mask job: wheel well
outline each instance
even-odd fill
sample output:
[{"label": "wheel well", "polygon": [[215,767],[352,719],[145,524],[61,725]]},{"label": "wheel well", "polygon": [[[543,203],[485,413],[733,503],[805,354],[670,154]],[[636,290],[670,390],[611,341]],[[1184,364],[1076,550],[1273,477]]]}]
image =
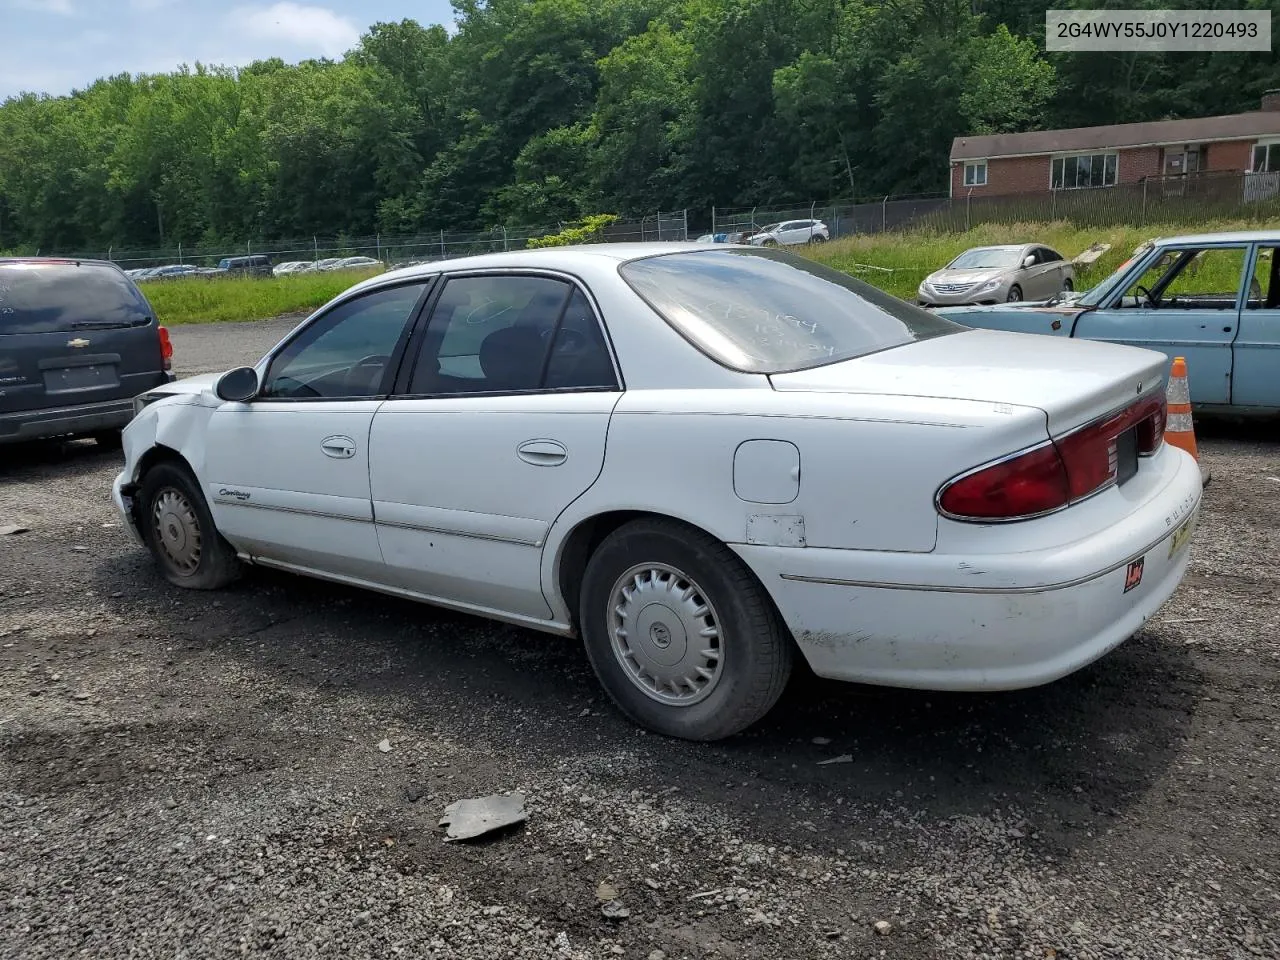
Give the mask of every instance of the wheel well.
[{"label": "wheel well", "polygon": [[559,588],[568,608],[570,622],[576,627],[580,602],[581,587],[587,564],[597,548],[609,534],[625,524],[638,519],[647,518],[667,520],[682,524],[712,536],[709,532],[686,521],[651,511],[623,510],[604,513],[581,521],[568,536],[561,550],[561,557],[557,576]]},{"label": "wheel well", "polygon": [[148,472],[160,463],[169,462],[175,462],[190,472],[190,465],[178,451],[162,444],[156,444],[145,453],[139,461],[136,471],[136,480],[125,487],[125,492],[131,494],[136,492]]}]

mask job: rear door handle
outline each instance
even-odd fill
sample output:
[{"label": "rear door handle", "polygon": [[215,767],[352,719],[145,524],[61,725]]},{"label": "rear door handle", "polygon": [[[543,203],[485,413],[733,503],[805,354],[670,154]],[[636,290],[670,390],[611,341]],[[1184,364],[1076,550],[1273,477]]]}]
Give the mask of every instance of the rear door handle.
[{"label": "rear door handle", "polygon": [[337,459],[347,459],[353,457],[356,451],[355,441],[351,438],[343,436],[331,436],[322,441],[321,448],[325,455]]},{"label": "rear door handle", "polygon": [[528,440],[518,446],[517,451],[519,458],[528,463],[539,466],[556,466],[566,462],[568,455],[566,447],[557,441],[546,439]]}]

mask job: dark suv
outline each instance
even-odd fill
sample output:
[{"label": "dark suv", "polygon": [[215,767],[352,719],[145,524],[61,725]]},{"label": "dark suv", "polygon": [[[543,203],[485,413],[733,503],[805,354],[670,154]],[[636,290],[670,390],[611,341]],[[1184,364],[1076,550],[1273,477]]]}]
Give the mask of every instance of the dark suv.
[{"label": "dark suv", "polygon": [[242,256],[225,258],[220,261],[217,267],[218,271],[235,275],[271,276],[273,271],[269,256],[264,255],[248,255]]},{"label": "dark suv", "polygon": [[63,436],[90,436],[107,445],[119,444],[120,430],[133,418],[133,397],[175,378],[170,371],[172,351],[168,331],[157,323],[152,309],[140,290],[115,264],[98,261],[38,258],[22,259],[0,258],[0,443]]}]

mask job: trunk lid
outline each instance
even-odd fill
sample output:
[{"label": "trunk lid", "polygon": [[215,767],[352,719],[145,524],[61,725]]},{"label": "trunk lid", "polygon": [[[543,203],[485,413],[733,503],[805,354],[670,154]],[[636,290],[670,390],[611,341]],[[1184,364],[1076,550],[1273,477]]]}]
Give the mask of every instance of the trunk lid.
[{"label": "trunk lid", "polygon": [[166,380],[158,327],[151,307],[134,284],[113,264],[93,261],[0,259],[0,413],[79,405],[130,398]]},{"label": "trunk lid", "polygon": [[1046,413],[1049,435],[1056,437],[1096,418],[1129,405],[1141,396],[1162,388],[1169,359],[1156,351],[1099,342],[984,330],[973,330],[909,344],[862,357],[806,370],[774,375],[770,379],[775,390],[900,395],[979,401],[1037,407]]}]

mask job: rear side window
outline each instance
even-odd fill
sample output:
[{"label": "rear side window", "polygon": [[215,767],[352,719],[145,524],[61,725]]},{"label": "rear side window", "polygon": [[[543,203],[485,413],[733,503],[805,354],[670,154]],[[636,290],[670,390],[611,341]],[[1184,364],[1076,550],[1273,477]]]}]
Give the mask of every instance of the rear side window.
[{"label": "rear side window", "polygon": [[866,283],[812,261],[779,251],[743,249],[666,254],[627,262],[619,270],[624,279],[661,316],[696,347],[721,364],[743,372],[773,374],[809,368],[846,360],[905,344],[968,329],[883,292]]},{"label": "rear side window", "polygon": [[22,334],[57,333],[88,329],[105,329],[148,325],[152,320],[150,309],[124,274],[111,266],[87,263],[0,262],[0,336]]}]

